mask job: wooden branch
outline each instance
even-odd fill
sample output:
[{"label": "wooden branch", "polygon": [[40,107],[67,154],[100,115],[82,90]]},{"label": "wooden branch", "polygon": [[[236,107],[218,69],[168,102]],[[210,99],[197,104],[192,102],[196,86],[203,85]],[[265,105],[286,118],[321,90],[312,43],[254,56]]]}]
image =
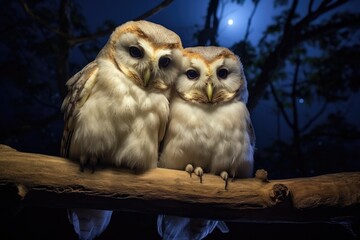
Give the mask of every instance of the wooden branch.
[{"label": "wooden branch", "polygon": [[202,185],[194,174],[191,178],[186,172],[159,168],[140,173],[124,169],[105,167],[98,169],[93,173],[89,170],[80,173],[78,163],[63,158],[39,154],[19,152],[5,145],[0,145],[0,193],[4,194],[5,190],[9,192],[9,187],[15,188],[19,199],[19,204],[32,206],[36,205],[61,208],[80,207],[126,211],[132,211],[157,214],[169,214],[182,216],[197,217],[243,221],[299,221],[308,219],[310,215],[319,219],[323,219],[341,216],[352,216],[359,212],[360,196],[360,172],[347,172],[331,174],[308,178],[301,178],[278,180],[267,180],[267,171],[257,171],[255,178],[247,179],[237,179],[228,183],[228,189],[224,190],[224,182],[220,177],[209,174],[204,174]]},{"label": "wooden branch", "polygon": [[165,8],[173,2],[173,0],[165,0],[153,8],[142,14],[135,18],[134,21],[136,21],[146,19],[154,15],[160,11]]}]

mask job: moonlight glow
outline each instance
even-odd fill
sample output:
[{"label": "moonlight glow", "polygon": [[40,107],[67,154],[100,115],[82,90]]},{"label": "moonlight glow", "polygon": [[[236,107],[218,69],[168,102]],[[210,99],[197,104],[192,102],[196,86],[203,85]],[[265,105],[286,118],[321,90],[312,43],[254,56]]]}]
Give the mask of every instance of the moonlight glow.
[{"label": "moonlight glow", "polygon": [[233,25],[234,22],[233,19],[229,19],[227,23],[229,26]]}]

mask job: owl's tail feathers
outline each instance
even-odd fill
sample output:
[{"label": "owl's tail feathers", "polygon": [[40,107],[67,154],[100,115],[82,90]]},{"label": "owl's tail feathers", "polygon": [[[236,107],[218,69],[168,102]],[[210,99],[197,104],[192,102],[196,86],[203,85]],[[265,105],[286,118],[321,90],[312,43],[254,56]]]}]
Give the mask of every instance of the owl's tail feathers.
[{"label": "owl's tail feathers", "polygon": [[159,236],[160,234],[162,240],[171,240],[184,239],[199,240],[203,239],[207,236],[212,233],[216,226],[221,232],[224,233],[230,232],[225,222],[221,221],[204,219],[191,218],[174,216],[164,215],[158,215],[157,224],[158,230]]},{"label": "owl's tail feathers", "polygon": [[78,236],[80,240],[91,240],[100,235],[106,229],[109,224],[112,215],[112,211],[107,210],[85,209],[68,209],[68,216],[69,220],[73,225],[74,229]]},{"label": "owl's tail feathers", "polygon": [[217,226],[222,233],[228,233],[229,231],[229,230],[225,222],[223,221],[218,221]]}]

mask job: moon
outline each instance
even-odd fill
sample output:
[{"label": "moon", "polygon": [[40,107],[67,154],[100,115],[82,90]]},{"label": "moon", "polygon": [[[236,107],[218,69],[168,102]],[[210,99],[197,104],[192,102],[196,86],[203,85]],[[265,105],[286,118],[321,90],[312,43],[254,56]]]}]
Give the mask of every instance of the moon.
[{"label": "moon", "polygon": [[233,19],[229,19],[227,22],[227,23],[229,26],[233,25],[234,22]]}]

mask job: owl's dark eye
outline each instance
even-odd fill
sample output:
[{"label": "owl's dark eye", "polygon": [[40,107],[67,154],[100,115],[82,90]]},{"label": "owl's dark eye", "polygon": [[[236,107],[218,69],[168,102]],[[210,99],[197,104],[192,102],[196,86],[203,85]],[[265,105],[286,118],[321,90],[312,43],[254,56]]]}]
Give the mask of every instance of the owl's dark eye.
[{"label": "owl's dark eye", "polygon": [[169,57],[161,57],[159,60],[159,67],[161,68],[165,68],[170,64],[171,60]]},{"label": "owl's dark eye", "polygon": [[228,75],[228,70],[224,68],[220,69],[217,71],[217,76],[222,79],[226,79]]},{"label": "owl's dark eye", "polygon": [[133,46],[132,45],[129,49],[129,54],[134,58],[142,58],[144,56],[143,52],[140,48]]},{"label": "owl's dark eye", "polygon": [[198,76],[199,78],[199,73],[196,71],[192,69],[191,69],[187,71],[186,74],[187,78],[192,80],[197,78]]}]

